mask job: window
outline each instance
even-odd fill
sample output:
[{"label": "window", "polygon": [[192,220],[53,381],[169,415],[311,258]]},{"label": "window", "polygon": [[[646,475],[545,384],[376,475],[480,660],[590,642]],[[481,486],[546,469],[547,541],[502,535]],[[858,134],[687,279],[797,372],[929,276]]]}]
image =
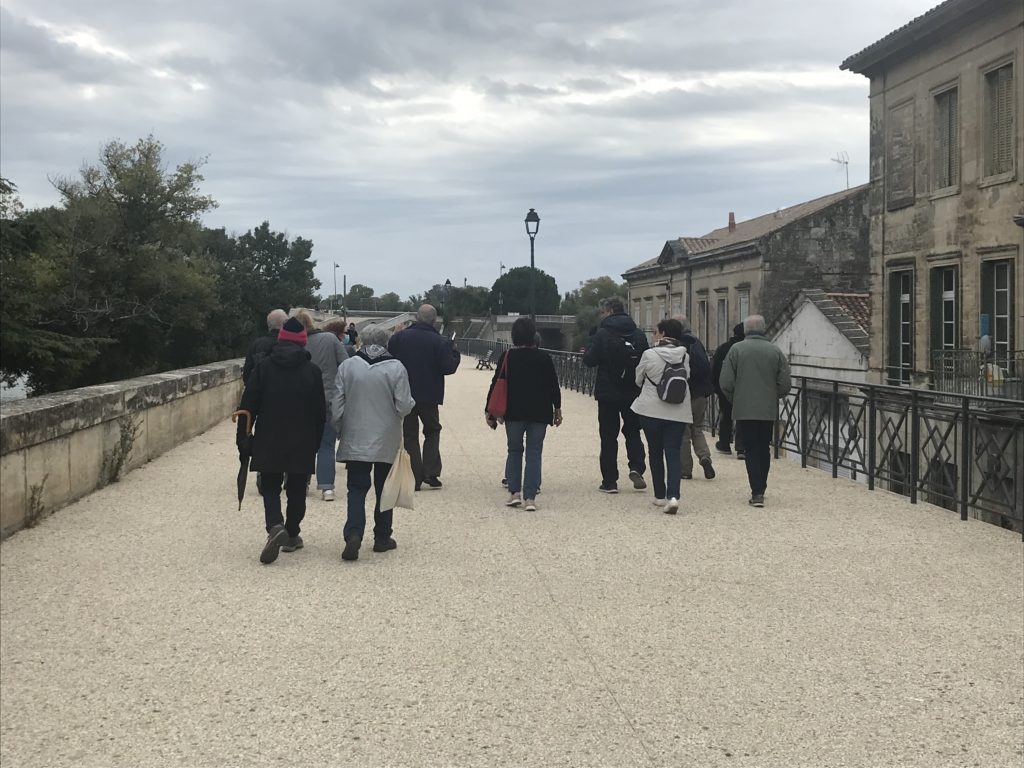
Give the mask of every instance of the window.
[{"label": "window", "polygon": [[934,189],[940,189],[953,187],[959,184],[960,164],[958,96],[958,88],[952,88],[936,96],[934,100],[934,125],[933,148]]},{"label": "window", "polygon": [[637,325],[641,325],[641,299],[634,299],[632,303],[633,303],[633,320]]},{"label": "window", "polygon": [[644,299],[644,320],[643,327],[649,329],[653,327],[652,319],[653,309],[653,297],[648,297]]},{"label": "window", "polygon": [[[931,271],[931,314],[930,319],[932,352],[954,350],[960,346],[959,327],[958,282],[958,268],[954,266],[936,268]],[[933,360],[933,366],[937,363]]]},{"label": "window", "polygon": [[[717,298],[717,304],[716,327],[716,348],[726,342],[729,338],[728,329],[728,302],[727,298]],[[705,337],[704,342],[708,341]]]},{"label": "window", "polygon": [[708,326],[708,301],[703,299],[698,301],[698,315],[697,319],[698,327],[698,338],[705,341],[707,338]]},{"label": "window", "polygon": [[991,342],[991,350],[999,360],[1008,358],[1010,351],[1014,349],[1013,330],[1014,299],[1013,292],[1013,260],[986,261],[982,264],[981,285],[982,286],[980,336],[989,335]]},{"label": "window", "polygon": [[913,271],[891,272],[889,276],[888,353],[887,379],[890,384],[909,384],[913,363]]},{"label": "window", "polygon": [[915,199],[915,124],[914,103],[910,101],[889,109],[886,137],[886,197],[888,210],[899,209],[913,204]]},{"label": "window", "polygon": [[1006,65],[985,74],[985,110],[984,114],[985,148],[985,176],[992,176],[1012,172],[1014,168],[1014,100],[1013,69],[1012,65]]},{"label": "window", "polygon": [[682,293],[674,293],[671,298],[671,312],[672,316],[684,314],[683,305]]},{"label": "window", "polygon": [[665,310],[666,304],[664,296],[657,299],[657,306],[656,323],[662,319],[666,316]]},{"label": "window", "polygon": [[750,308],[749,304],[750,300],[750,295],[749,290],[741,290],[738,295],[739,315],[738,322],[743,322],[750,314]]}]

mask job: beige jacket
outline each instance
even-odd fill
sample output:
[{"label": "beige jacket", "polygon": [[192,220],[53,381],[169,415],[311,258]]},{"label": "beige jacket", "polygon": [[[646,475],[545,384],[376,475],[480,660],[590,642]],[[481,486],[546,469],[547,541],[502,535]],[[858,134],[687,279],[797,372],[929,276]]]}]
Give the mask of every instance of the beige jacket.
[{"label": "beige jacket", "polygon": [[689,392],[682,404],[670,404],[662,401],[657,392],[657,386],[660,381],[667,362],[674,364],[685,362],[685,368],[688,376],[690,369],[688,356],[685,347],[662,343],[643,352],[636,370],[636,384],[642,388],[640,394],[634,401],[630,409],[639,415],[670,421],[692,423],[691,396]]}]

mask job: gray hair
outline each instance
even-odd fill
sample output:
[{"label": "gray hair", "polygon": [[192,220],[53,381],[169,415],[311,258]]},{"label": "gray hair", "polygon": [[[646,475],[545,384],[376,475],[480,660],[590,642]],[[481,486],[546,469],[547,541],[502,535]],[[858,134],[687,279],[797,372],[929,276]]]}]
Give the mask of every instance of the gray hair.
[{"label": "gray hair", "polygon": [[766,326],[764,315],[754,314],[744,319],[743,324],[745,334],[754,333],[764,333]]},{"label": "gray hair", "polygon": [[625,312],[625,304],[622,298],[618,296],[611,296],[601,299],[599,302],[599,308],[612,314],[621,314]]},{"label": "gray hair", "polygon": [[683,333],[688,334],[692,332],[692,326],[690,322],[687,317],[683,314],[673,316],[672,320],[673,319],[679,322]]},{"label": "gray hair", "polygon": [[268,314],[266,319],[268,330],[278,330],[281,328],[288,318],[288,314],[282,309],[274,309]]},{"label": "gray hair", "polygon": [[437,310],[432,305],[424,304],[419,307],[416,316],[417,321],[433,325],[437,319]]},{"label": "gray hair", "polygon": [[378,325],[370,325],[362,330],[360,336],[363,346],[377,345],[386,348],[392,333],[382,326]]}]

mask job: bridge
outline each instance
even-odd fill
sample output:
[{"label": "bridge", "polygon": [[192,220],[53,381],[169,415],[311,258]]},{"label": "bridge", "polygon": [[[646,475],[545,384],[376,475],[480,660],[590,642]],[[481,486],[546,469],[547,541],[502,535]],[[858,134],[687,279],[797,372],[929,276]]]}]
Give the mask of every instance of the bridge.
[{"label": "bridge", "polygon": [[742,463],[718,457],[716,479],[687,481],[678,517],[662,515],[646,493],[598,494],[596,404],[580,393],[565,392],[563,427],[548,431],[539,511],[509,510],[502,505],[503,435],[486,429],[481,413],[489,376],[467,360],[450,382],[443,417],[444,490],[417,494],[418,509],[395,514],[396,551],[340,561],[344,503],[309,498],[303,549],[264,567],[256,560],[264,539],[261,502],[252,490],[238,512],[233,488],[237,465],[232,426],[217,415],[215,426],[158,455],[121,477],[9,537],[0,547],[0,764],[7,766],[651,766],[1020,766],[1024,723],[1024,562],[1019,534],[936,507],[784,460],[773,463],[766,509],[750,509]]}]

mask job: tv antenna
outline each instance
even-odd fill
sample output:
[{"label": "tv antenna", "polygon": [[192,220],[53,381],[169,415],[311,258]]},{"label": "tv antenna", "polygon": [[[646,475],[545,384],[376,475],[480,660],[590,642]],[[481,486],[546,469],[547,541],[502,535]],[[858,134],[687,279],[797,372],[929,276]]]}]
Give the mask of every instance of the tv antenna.
[{"label": "tv antenna", "polygon": [[849,190],[849,157],[847,151],[838,151],[836,157],[831,158],[831,161],[836,163],[844,167],[846,175],[846,189]]}]

